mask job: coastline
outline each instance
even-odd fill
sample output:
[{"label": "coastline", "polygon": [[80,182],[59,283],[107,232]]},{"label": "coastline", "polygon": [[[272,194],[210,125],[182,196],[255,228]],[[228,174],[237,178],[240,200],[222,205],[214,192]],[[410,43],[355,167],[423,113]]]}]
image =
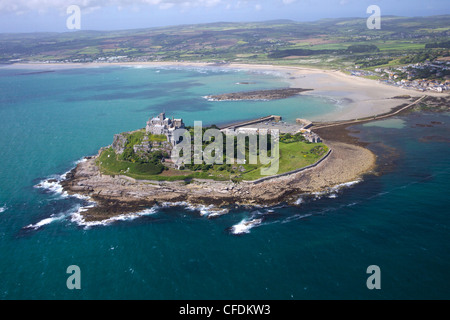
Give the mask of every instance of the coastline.
[{"label": "coastline", "polygon": [[[214,206],[219,212],[233,206],[271,206],[283,203],[296,206],[302,195],[314,193],[324,193],[333,188],[361,180],[364,175],[373,173],[376,168],[376,155],[355,138],[348,136],[347,125],[328,129],[323,137],[324,141],[333,151],[327,158],[316,166],[303,171],[275,178],[256,184],[249,182],[234,183],[230,181],[223,182],[208,180],[194,180],[188,183],[183,181],[169,182],[140,181],[124,176],[103,176],[95,164],[96,156],[88,157],[69,172],[61,184],[64,191],[71,195],[82,195],[95,202],[96,206],[90,205],[79,212],[85,222],[103,221],[126,214],[130,214],[144,211],[154,206],[169,203],[181,203],[197,206]],[[337,99],[346,99],[346,103],[339,112],[324,116],[322,120],[346,120],[376,115],[387,112],[410,100],[406,99],[392,99],[393,97],[407,94],[414,95],[410,90],[392,87],[370,80],[353,77],[337,71],[280,66],[231,64],[214,67],[277,73],[288,81],[291,88],[310,88],[314,90],[302,94],[321,96]],[[212,67],[207,63],[191,63],[160,62],[156,63],[138,63],[54,65],[40,64],[13,66],[9,68],[16,69],[22,68],[29,69],[31,65],[37,70],[56,68],[94,68],[112,66],[192,67]]]},{"label": "coastline", "polygon": [[[409,102],[409,99],[391,99],[395,97],[407,95],[414,97],[419,97],[424,93],[412,90],[390,86],[377,81],[349,75],[337,70],[329,70],[290,66],[247,64],[234,63],[219,65],[203,62],[119,62],[117,63],[84,63],[78,64],[74,63],[60,64],[30,63],[23,63],[1,66],[0,69],[57,70],[80,68],[123,67],[163,67],[210,68],[245,70],[256,72],[269,72],[277,74],[287,83],[290,88],[307,88],[313,90],[303,92],[302,95],[306,95],[331,99],[339,103],[339,110],[309,120],[318,121],[340,121],[368,117],[389,112],[395,107]],[[441,97],[447,95],[427,91],[427,95]]]},{"label": "coastline", "polygon": [[83,218],[84,222],[95,222],[102,221],[126,214],[133,214],[147,210],[156,205],[179,204],[204,207],[213,207],[210,211],[220,214],[227,212],[228,208],[238,206],[272,206],[284,203],[291,205],[297,205],[301,197],[308,194],[325,193],[334,188],[362,180],[363,176],[372,172],[376,169],[376,157],[374,153],[360,145],[339,139],[324,141],[333,151],[326,158],[315,166],[296,173],[285,175],[255,184],[251,182],[234,183],[230,181],[219,181],[195,179],[186,184],[184,181],[164,182],[136,180],[126,176],[112,176],[102,175],[95,163],[97,156],[88,157],[67,174],[65,179],[61,183],[62,189],[70,195],[86,197],[97,204],[88,206],[79,213]]}]

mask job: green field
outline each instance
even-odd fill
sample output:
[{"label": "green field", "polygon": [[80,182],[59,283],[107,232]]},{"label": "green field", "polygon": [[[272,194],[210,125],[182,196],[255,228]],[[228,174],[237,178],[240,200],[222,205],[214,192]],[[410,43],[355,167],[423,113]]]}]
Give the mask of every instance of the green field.
[{"label": "green field", "polygon": [[[236,181],[247,180],[254,180],[264,177],[261,173],[261,168],[270,166],[259,164],[251,164],[235,165],[219,164],[208,166],[203,166],[201,170],[194,170],[188,169],[178,170],[165,168],[162,164],[133,162],[121,160],[118,156],[111,147],[104,150],[96,161],[102,174],[111,175],[124,175],[141,180],[171,181],[180,180],[188,180],[194,178],[220,180],[232,180]],[[321,143],[314,144],[301,141],[296,141],[289,143],[280,142],[279,146],[280,156],[278,174],[292,171],[307,166],[316,162],[328,151],[328,147]]]},{"label": "green field", "polygon": [[[278,174],[289,172],[312,164],[318,161],[321,157],[325,155],[328,150],[327,146],[321,143],[316,144],[312,144],[304,142],[300,142],[286,143],[280,142],[279,147],[280,154],[279,169]],[[255,180],[264,177],[261,173],[261,166],[256,166],[258,167],[245,173],[241,176],[243,180]]]},{"label": "green field", "polygon": [[[427,44],[447,42],[449,37],[448,15],[424,17],[403,17],[389,16],[383,17],[382,29],[376,30],[368,30],[365,18],[324,19],[311,22],[297,22],[289,20],[231,23],[225,22],[143,29],[100,32],[94,31],[82,31],[65,33],[0,34],[0,63],[9,63],[12,58],[28,61],[95,61],[117,56],[126,56],[127,61],[180,61],[261,63],[307,66],[323,68],[343,69],[355,66],[355,61],[363,59],[369,61],[373,58],[390,58],[395,62],[409,54],[433,53],[446,58],[449,54],[448,47],[438,48],[426,48]],[[281,51],[294,49],[311,50],[306,56],[302,55],[298,58],[271,58]],[[353,53],[346,49],[356,45],[375,45],[380,52]]]},{"label": "green field", "polygon": [[148,176],[152,176],[160,174],[164,169],[162,165],[157,165],[149,163],[135,163],[128,161],[119,160],[117,156],[112,148],[107,148],[109,149],[104,150],[100,156],[97,160],[97,164],[100,166],[102,174],[113,175],[118,174],[122,174],[127,175],[132,177],[137,175],[145,177]]}]

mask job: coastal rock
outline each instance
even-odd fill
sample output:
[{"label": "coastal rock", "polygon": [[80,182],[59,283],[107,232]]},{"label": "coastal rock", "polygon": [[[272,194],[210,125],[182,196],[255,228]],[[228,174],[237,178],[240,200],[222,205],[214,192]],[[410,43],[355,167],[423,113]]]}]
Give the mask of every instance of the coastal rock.
[{"label": "coastal rock", "polygon": [[123,133],[119,133],[121,134],[115,134],[114,137],[112,145],[113,150],[114,148],[115,153],[120,155],[121,154],[124,152],[127,141],[127,138],[125,134]]},{"label": "coastal rock", "polygon": [[286,88],[282,89],[263,90],[244,92],[229,93],[217,95],[206,96],[207,99],[211,101],[225,101],[248,100],[274,100],[287,98],[298,94],[306,91],[310,91],[313,89],[291,88]]},{"label": "coastal rock", "polygon": [[96,163],[97,155],[78,164],[76,168],[66,175],[66,179],[61,183],[64,190],[71,194],[78,194],[89,196],[97,205],[81,213],[86,221],[102,220],[113,216],[145,209],[157,203],[176,203],[183,202],[195,205],[203,205],[221,207],[239,205],[275,205],[283,202],[294,203],[301,193],[323,191],[336,185],[359,179],[360,176],[373,169],[376,159],[372,152],[360,146],[339,142],[328,141],[326,142],[333,151],[325,160],[315,167],[297,173],[275,178],[256,184],[249,182],[242,182],[237,184],[231,181],[220,181],[193,179],[188,185],[181,181],[174,182],[166,181],[142,181],[120,175],[114,176],[102,175]]}]

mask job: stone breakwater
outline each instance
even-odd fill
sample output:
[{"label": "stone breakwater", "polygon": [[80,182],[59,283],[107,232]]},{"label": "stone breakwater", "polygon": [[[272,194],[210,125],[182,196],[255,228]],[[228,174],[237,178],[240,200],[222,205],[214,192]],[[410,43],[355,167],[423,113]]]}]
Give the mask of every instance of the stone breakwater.
[{"label": "stone breakwater", "polygon": [[96,164],[97,156],[88,158],[67,174],[66,178],[62,183],[63,189],[70,194],[79,194],[88,196],[98,204],[81,213],[86,221],[96,221],[103,220],[122,214],[141,211],[159,203],[172,203],[183,202],[195,205],[213,205],[218,208],[235,205],[275,205],[281,203],[287,203],[294,204],[301,194],[322,191],[334,186],[359,179],[362,175],[372,170],[375,164],[375,155],[369,150],[359,146],[338,142],[326,142],[333,151],[327,158],[314,167],[300,172],[271,179],[257,184],[243,182],[235,183],[227,181],[199,180],[195,179],[188,183],[183,181],[165,182],[137,180],[124,176],[115,176],[103,175]]},{"label": "stone breakwater", "polygon": [[272,100],[283,99],[288,98],[307,91],[311,91],[313,89],[291,88],[286,88],[282,89],[263,90],[243,92],[229,93],[217,95],[211,95],[204,97],[210,101],[227,101],[250,100]]}]

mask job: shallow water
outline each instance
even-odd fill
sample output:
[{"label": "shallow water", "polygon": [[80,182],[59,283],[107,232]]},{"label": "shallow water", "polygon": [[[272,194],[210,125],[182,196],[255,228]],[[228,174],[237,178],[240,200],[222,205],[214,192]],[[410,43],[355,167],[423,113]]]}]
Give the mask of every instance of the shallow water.
[{"label": "shallow water", "polygon": [[397,118],[392,118],[390,119],[382,120],[366,123],[362,126],[369,127],[377,127],[393,129],[401,129],[405,127],[405,123],[404,120]]},{"label": "shallow water", "polygon": [[[385,175],[366,177],[363,181],[332,189],[327,193],[299,197],[299,207],[233,208],[226,214],[208,218],[209,207],[160,206],[139,214],[105,222],[101,225],[82,225],[76,212],[89,202],[59,193],[57,182],[40,189],[35,186],[51,177],[58,179],[84,156],[94,154],[101,147],[112,143],[112,134],[143,127],[147,118],[164,110],[170,116],[183,117],[188,124],[198,119],[211,124],[219,119],[224,122],[277,113],[289,118],[302,109],[303,118],[328,112],[336,107],[321,100],[303,97],[274,102],[208,102],[200,97],[209,94],[287,86],[276,75],[198,70],[108,68],[62,70],[50,73],[28,74],[22,70],[0,70],[0,145],[2,152],[0,163],[0,294],[2,299],[257,299],[379,299],[450,298],[450,268],[449,169],[450,149],[447,141],[436,137],[449,137],[450,115],[413,115],[395,118],[404,123],[402,128],[355,126],[362,138],[378,151],[384,145],[398,149],[396,156]],[[381,267],[381,290],[368,290],[366,268],[373,263]],[[81,270],[81,290],[67,290],[68,265],[78,265]],[[440,125],[420,126],[416,124],[430,125],[431,121],[440,121]],[[251,85],[237,85],[238,82],[251,82]]]}]

